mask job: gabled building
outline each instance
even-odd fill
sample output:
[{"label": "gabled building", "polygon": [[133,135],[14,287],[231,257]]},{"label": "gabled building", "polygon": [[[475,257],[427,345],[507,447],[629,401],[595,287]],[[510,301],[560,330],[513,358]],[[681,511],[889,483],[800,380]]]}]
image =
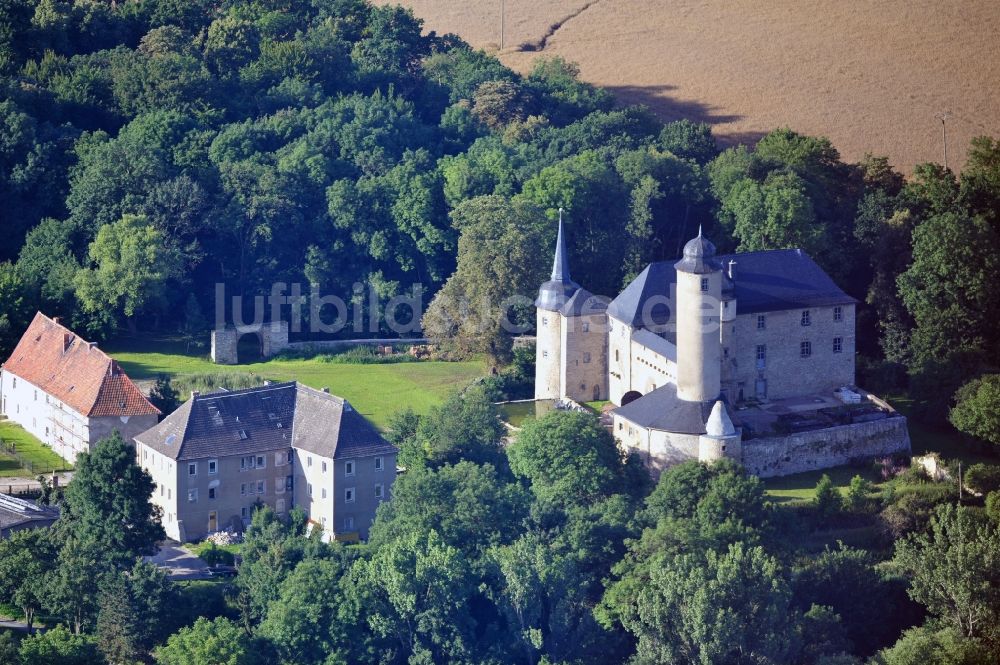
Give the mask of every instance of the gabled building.
[{"label": "gabled building", "polygon": [[54,319],[38,312],[9,358],[0,368],[0,414],[19,424],[69,462],[73,462],[80,452],[89,452],[91,446],[117,429],[128,443],[135,435],[155,425],[160,414],[114,360],[98,348],[96,343],[86,341]]},{"label": "gabled building", "polygon": [[137,462],[151,474],[156,484],[152,501],[162,508],[162,522],[168,537],[182,542],[196,540],[216,531],[241,528],[249,522],[255,507],[264,503],[283,516],[296,505],[304,509],[313,525],[323,529],[324,537],[344,539],[366,538],[378,505],[389,497],[396,470],[396,448],[386,441],[376,429],[344,399],[291,381],[244,390],[194,395],[159,424],[135,437]]}]

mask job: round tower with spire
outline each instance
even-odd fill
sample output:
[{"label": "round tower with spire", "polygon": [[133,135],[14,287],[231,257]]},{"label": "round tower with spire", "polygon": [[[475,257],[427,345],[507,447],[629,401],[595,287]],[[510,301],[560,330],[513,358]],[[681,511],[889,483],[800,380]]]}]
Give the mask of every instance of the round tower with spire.
[{"label": "round tower with spire", "polygon": [[700,227],[698,236],[685,245],[682,259],[675,264],[677,284],[676,299],[677,393],[681,400],[703,402],[718,399],[721,388],[720,307],[722,284],[722,268],[715,256],[715,246],[703,236]]},{"label": "round tower with spire", "polygon": [[560,399],[564,392],[561,383],[562,334],[560,310],[580,287],[570,277],[561,207],[559,225],[551,278],[541,286],[535,303],[536,309],[536,362],[535,399]]}]

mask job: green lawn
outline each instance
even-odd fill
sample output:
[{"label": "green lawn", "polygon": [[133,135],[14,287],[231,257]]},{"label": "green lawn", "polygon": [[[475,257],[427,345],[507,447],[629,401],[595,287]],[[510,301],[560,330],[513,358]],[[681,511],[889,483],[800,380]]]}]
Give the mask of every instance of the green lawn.
[{"label": "green lawn", "polygon": [[18,425],[10,421],[0,421],[0,439],[7,443],[13,442],[18,453],[32,464],[32,470],[24,468],[18,460],[5,454],[0,454],[0,477],[25,476],[29,477],[54,470],[68,469],[72,466],[60,457],[56,453]]},{"label": "green lawn", "polygon": [[391,415],[408,407],[419,413],[425,413],[433,406],[440,404],[449,392],[462,387],[485,373],[485,364],[480,360],[461,362],[428,361],[381,364],[354,364],[323,362],[317,359],[275,359],[264,362],[234,366],[216,365],[205,356],[186,352],[183,344],[169,339],[143,340],[127,339],[108,344],[105,348],[134,380],[151,379],[162,373],[177,377],[186,375],[229,372],[248,374],[281,381],[296,380],[315,388],[328,387],[332,393],[347,399],[377,426],[385,429]]},{"label": "green lawn", "polygon": [[807,472],[786,476],[763,479],[768,497],[779,503],[786,503],[812,501],[816,484],[824,474],[829,475],[835,486],[844,494],[852,479],[856,474],[876,483],[877,479],[871,468],[866,467],[841,466],[827,469]]}]

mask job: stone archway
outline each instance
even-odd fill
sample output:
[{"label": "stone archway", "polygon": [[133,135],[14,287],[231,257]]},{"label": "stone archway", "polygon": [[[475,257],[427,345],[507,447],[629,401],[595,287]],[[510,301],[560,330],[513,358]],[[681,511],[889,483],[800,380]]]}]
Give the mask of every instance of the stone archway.
[{"label": "stone archway", "polygon": [[211,331],[211,360],[218,364],[234,365],[245,361],[240,359],[240,351],[241,341],[251,336],[254,342],[242,342],[249,347],[252,343],[259,346],[259,359],[269,359],[289,346],[289,334],[288,323],[283,321],[237,326],[229,326]]},{"label": "stone archway", "polygon": [[260,362],[264,360],[264,344],[262,336],[259,332],[249,332],[238,335],[236,352],[237,356],[237,364],[248,364]]},{"label": "stone archway", "polygon": [[621,400],[621,406],[624,406],[642,397],[643,396],[640,392],[632,390],[625,393]]}]

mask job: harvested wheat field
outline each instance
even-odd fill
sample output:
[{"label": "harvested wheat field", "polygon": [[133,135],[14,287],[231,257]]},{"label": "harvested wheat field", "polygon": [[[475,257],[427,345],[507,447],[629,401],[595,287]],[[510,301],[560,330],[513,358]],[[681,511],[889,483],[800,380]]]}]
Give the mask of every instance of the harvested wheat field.
[{"label": "harvested wheat field", "polygon": [[[505,41],[500,57],[507,65],[524,72],[539,55],[559,55],[580,65],[583,79],[615,91],[623,101],[646,104],[666,119],[686,117],[711,123],[723,143],[751,142],[770,129],[785,125],[803,133],[828,136],[847,160],[860,159],[866,151],[889,156],[896,167],[909,172],[916,163],[942,160],[941,121],[934,116],[946,110],[950,166],[960,166],[971,138],[983,134],[1000,137],[1000,3],[995,0],[843,0],[717,0],[506,0]],[[475,46],[495,51],[499,45],[499,0],[404,0],[432,31],[457,33]]]}]

